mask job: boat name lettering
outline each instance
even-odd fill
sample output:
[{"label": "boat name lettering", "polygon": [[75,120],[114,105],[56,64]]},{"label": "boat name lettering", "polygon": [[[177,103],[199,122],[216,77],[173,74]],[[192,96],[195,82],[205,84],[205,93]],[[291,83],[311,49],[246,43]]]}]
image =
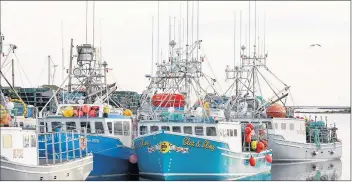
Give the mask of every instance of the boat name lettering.
[{"label": "boat name lettering", "polygon": [[87,142],[99,143],[99,139],[88,139]]},{"label": "boat name lettering", "polygon": [[141,139],[139,143],[136,143],[136,146],[134,147],[139,148],[146,147],[150,147],[150,143],[149,142],[144,140],[145,139]]},{"label": "boat name lettering", "polygon": [[211,145],[210,141],[206,140],[202,141],[204,142],[202,144],[201,141],[193,141],[189,138],[184,138],[183,141],[183,146],[189,146],[194,147],[207,149],[213,151],[214,151],[215,147],[214,145]]}]

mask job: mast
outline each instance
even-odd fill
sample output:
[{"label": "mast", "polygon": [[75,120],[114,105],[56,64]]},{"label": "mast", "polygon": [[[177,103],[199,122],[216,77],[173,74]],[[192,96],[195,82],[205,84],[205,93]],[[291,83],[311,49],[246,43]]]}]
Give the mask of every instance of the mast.
[{"label": "mast", "polygon": [[[14,66],[14,59],[12,59],[12,86],[15,87],[15,79]],[[1,61],[1,60],[0,59],[0,61]]]},{"label": "mast", "polygon": [[[187,1],[187,21],[186,28],[187,26],[186,31],[186,69],[188,65],[188,53],[189,55],[188,50],[189,45],[188,36],[188,27],[189,15],[188,17],[189,12],[188,3],[189,5],[188,0]],[[186,99],[185,106],[186,111],[188,110],[189,102],[188,104],[189,100],[189,88],[188,83],[187,74],[185,74],[185,84],[186,96],[185,101]]]},{"label": "mast", "polygon": [[153,78],[154,70],[153,72],[154,63],[154,59],[153,61],[154,57],[153,59],[154,51],[154,42],[153,44],[154,40],[153,32],[154,30],[154,16],[152,16],[152,39],[151,43],[152,41],[152,47],[151,45],[152,49],[151,62],[152,60],[151,69],[151,75]]},{"label": "mast", "polygon": [[160,21],[159,22],[160,18],[159,16],[160,12],[159,7],[160,2],[158,0],[158,26],[157,24],[158,28],[157,45],[157,62],[159,65],[159,52],[160,48],[159,50],[160,38],[160,34],[159,29],[160,31],[160,25],[159,27]]},{"label": "mast", "polygon": [[51,81],[50,83],[51,77],[50,79],[51,75],[50,77],[51,72],[51,68],[50,59],[50,55],[48,55],[48,85],[50,85]]},{"label": "mast", "polygon": [[[62,83],[64,80],[65,67],[64,63],[65,65],[64,60],[64,55],[63,40],[63,21],[61,21],[61,36],[62,42],[61,46],[62,44],[61,50],[62,48],[62,56],[61,54],[62,58],[62,76],[61,74],[62,78]],[[62,98],[63,104],[65,104],[65,99],[64,90],[62,93],[63,100]]]},{"label": "mast", "polygon": [[87,45],[88,35],[88,1],[86,1],[86,43]]},{"label": "mast", "polygon": [[74,50],[72,50],[74,46],[73,45],[73,39],[71,38],[70,52],[70,56],[69,69],[69,77],[68,75],[69,80],[68,87],[68,92],[71,93],[72,85],[72,63],[73,59],[72,52]]}]

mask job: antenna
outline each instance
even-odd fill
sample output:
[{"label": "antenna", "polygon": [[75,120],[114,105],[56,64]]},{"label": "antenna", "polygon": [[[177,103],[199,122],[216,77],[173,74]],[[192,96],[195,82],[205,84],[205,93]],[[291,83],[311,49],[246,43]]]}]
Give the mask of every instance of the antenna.
[{"label": "antenna", "polygon": [[95,35],[94,33],[95,33],[94,29],[95,31],[95,1],[93,0],[93,47],[94,49]]},{"label": "antenna", "polygon": [[62,46],[61,45],[62,53],[62,82],[64,79],[65,68],[64,59],[64,54],[63,41],[64,43],[63,38],[63,21],[61,21],[61,32]]},{"label": "antenna", "polygon": [[[242,57],[241,54],[242,40],[242,35],[241,37],[242,29],[242,9],[240,12],[240,36],[239,34],[240,38],[240,58]],[[242,64],[242,63],[241,58],[240,60],[240,68]]]},{"label": "antenna", "polygon": [[254,20],[255,18],[254,24],[255,28],[254,26],[255,30],[254,35],[255,33],[254,38],[254,55],[256,58],[256,39],[257,41],[256,34],[257,30],[256,26],[257,28],[256,17],[256,0],[255,3],[255,11]]},{"label": "antenna", "polygon": [[159,63],[159,47],[160,40],[159,37],[160,39],[159,35],[160,37],[159,32],[159,22],[160,24],[159,17],[159,12],[160,14],[159,7],[160,1],[158,0],[158,29],[157,44],[157,63]]},{"label": "antenna", "polygon": [[[168,43],[172,42],[171,41],[171,16],[169,16],[169,39]],[[169,48],[168,54],[168,58],[170,61],[171,53],[171,49],[169,45],[168,49]],[[161,59],[162,61],[162,58]]]},{"label": "antenna", "polygon": [[248,46],[249,56],[248,54],[249,58],[251,53],[250,50],[251,50],[250,47],[251,49],[250,43],[251,45],[250,40],[250,23],[251,25],[250,20],[250,16],[251,18],[250,14],[251,16],[250,11],[250,0],[249,3],[249,20],[248,18],[249,23],[248,34],[248,40],[249,38],[248,42]]},{"label": "antenna", "polygon": [[153,45],[154,45],[153,42],[154,38],[153,37],[153,32],[154,28],[153,30],[154,24],[154,16],[152,16],[152,58],[151,73],[152,78],[153,76],[153,72],[154,74],[153,69],[154,66],[153,57],[154,50]]},{"label": "antenna", "polygon": [[[199,40],[199,0],[198,0],[197,7],[197,43]],[[199,48],[197,48],[197,62],[199,58]]]},{"label": "antenna", "polygon": [[236,12],[234,12],[234,68],[236,65],[236,50],[235,52],[236,48]]},{"label": "antenna", "polygon": [[87,43],[87,39],[88,39],[87,35],[89,34],[87,34],[88,30],[88,26],[87,28],[88,22],[88,1],[86,1],[86,45]]},{"label": "antenna", "polygon": [[176,34],[175,30],[176,26],[176,17],[174,17],[174,41],[176,41],[176,37],[175,39]]},{"label": "antenna", "polygon": [[[62,83],[64,80],[65,67],[64,62],[64,55],[63,40],[63,21],[61,21],[61,33],[62,45],[62,49],[61,47],[62,51]],[[63,99],[62,100],[64,105],[65,103],[65,99],[64,92],[62,92],[62,95]]]},{"label": "antenna", "polygon": [[179,31],[178,29],[179,33],[179,49],[181,46],[181,18],[182,14],[181,16],[182,12],[181,14],[182,8],[181,4],[182,5],[181,3],[180,6],[180,10],[179,23]]}]

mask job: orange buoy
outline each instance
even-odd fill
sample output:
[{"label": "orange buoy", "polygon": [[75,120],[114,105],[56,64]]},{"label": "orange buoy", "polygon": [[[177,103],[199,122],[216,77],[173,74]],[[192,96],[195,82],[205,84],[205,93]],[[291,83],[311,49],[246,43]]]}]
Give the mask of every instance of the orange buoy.
[{"label": "orange buoy", "polygon": [[277,104],[274,104],[270,105],[270,106],[266,108],[266,112],[267,116],[274,118],[285,118],[286,116],[286,111],[285,107],[282,106]]},{"label": "orange buoy", "polygon": [[265,146],[264,145],[262,142],[258,142],[257,145],[257,149],[261,151],[263,150]]},{"label": "orange buoy", "polygon": [[89,117],[96,117],[96,115],[97,115],[95,110],[90,110],[88,114]]},{"label": "orange buoy", "polygon": [[249,160],[249,162],[251,166],[255,166],[256,163],[255,159],[251,156]]},{"label": "orange buoy", "polygon": [[254,126],[250,123],[249,123],[245,126],[248,127],[252,130],[254,130]]},{"label": "orange buoy", "polygon": [[249,135],[245,135],[245,141],[246,143],[250,143],[251,141],[251,135],[247,134]]},{"label": "orange buoy", "polygon": [[250,127],[246,127],[244,130],[245,134],[248,135],[251,133],[252,129]]},{"label": "orange buoy", "polygon": [[129,162],[133,164],[135,164],[137,162],[137,158],[136,155],[132,154],[133,155],[129,156]]},{"label": "orange buoy", "polygon": [[271,163],[272,161],[272,159],[270,155],[268,153],[265,157],[265,158],[267,161],[267,162]]},{"label": "orange buoy", "polygon": [[91,108],[87,105],[83,105],[81,108],[84,113],[88,113],[90,109]]},{"label": "orange buoy", "polygon": [[82,117],[84,115],[83,111],[79,110],[80,111],[74,110],[74,116],[78,117]]},{"label": "orange buoy", "polygon": [[261,140],[260,143],[261,141],[264,145],[264,149],[265,148],[269,145],[268,144],[266,140]]},{"label": "orange buoy", "polygon": [[264,135],[265,133],[266,132],[262,129],[260,129],[259,132],[260,135]]}]

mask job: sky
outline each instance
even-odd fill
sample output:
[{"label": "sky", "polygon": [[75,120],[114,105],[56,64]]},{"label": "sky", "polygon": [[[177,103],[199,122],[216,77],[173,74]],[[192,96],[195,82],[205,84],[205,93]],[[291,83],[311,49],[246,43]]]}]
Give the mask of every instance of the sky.
[{"label": "sky", "polygon": [[[292,97],[289,99],[296,105],[335,105],[350,106],[350,1],[298,1],[294,2],[284,1],[279,2],[259,1],[256,5],[256,13],[254,1],[250,3],[251,29],[251,45],[254,45],[254,26],[256,21],[258,30],[256,35],[261,43],[264,39],[264,18],[265,20],[265,48],[268,53],[267,67],[291,88]],[[1,1],[1,31],[5,38],[4,45],[13,44],[17,45],[15,67],[15,86],[34,87],[47,83],[47,56],[51,56],[57,66],[54,83],[59,86],[62,81],[62,41],[64,45],[64,58],[66,69],[69,61],[70,38],[74,38],[74,45],[86,44],[86,2],[82,1],[32,1],[28,2],[12,1]],[[154,15],[153,54],[155,64],[157,56],[157,37],[158,2],[149,1],[137,2],[110,1],[102,2],[95,2],[94,44],[102,49],[103,58],[113,70],[108,73],[108,82],[117,81],[120,90],[131,90],[141,93],[149,84],[144,74],[151,74],[152,56],[152,19]],[[248,47],[249,11],[249,1],[243,1],[200,1],[199,6],[199,39],[203,41],[202,45],[207,59],[214,72],[222,90],[226,90],[231,83],[225,80],[225,65],[234,66],[234,53],[238,62],[239,58],[240,43]],[[163,49],[162,59],[166,61],[169,36],[169,16],[176,17],[176,44],[179,40],[179,21],[186,19],[186,1],[172,1],[159,3],[159,28],[160,56]],[[194,9],[193,24],[193,42],[197,37],[197,2],[189,2],[189,39],[192,40],[192,9]],[[93,2],[89,0],[88,9],[88,43],[93,43]],[[3,69],[6,74],[7,78],[11,78],[10,65]],[[242,28],[240,37],[240,11],[242,11]],[[311,44],[320,44],[323,46],[309,48]],[[234,15],[236,14],[236,28],[234,32]],[[172,37],[174,36],[173,25],[172,17]],[[273,96],[268,93],[265,98]]]}]

